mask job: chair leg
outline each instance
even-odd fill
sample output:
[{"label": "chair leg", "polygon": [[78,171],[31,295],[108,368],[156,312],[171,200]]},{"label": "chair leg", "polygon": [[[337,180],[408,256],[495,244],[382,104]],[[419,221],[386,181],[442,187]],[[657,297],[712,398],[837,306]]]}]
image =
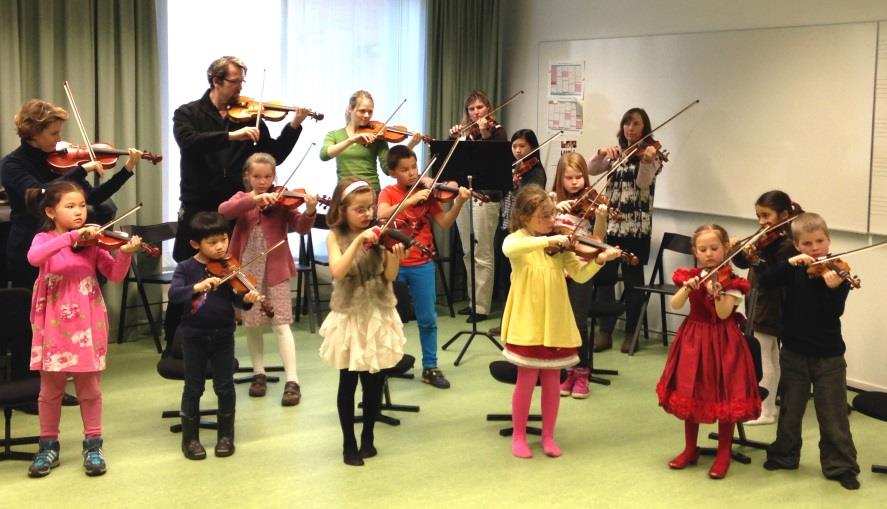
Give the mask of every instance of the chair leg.
[{"label": "chair leg", "polygon": [[16,460],[22,460],[29,461],[33,459],[34,453],[29,453],[16,451],[12,451],[11,446],[16,445],[36,444],[39,440],[38,436],[13,438],[11,436],[11,429],[12,407],[4,407],[5,429],[4,438],[2,442],[3,446],[3,450],[0,454],[0,461],[9,459]]},{"label": "chair leg", "polygon": [[127,301],[129,285],[129,281],[124,281],[120,306],[120,314],[118,323],[117,336],[117,343],[122,345],[123,339],[123,333],[125,325],[125,321],[127,306]]},{"label": "chair leg", "polygon": [[632,336],[632,340],[629,346],[629,355],[632,356],[637,352],[638,346],[639,335],[641,327],[641,317],[646,315],[650,295],[648,292],[644,297],[642,306],[640,312],[639,318]]},{"label": "chair leg", "polygon": [[151,310],[144,284],[139,281],[137,283],[137,287],[149,324],[156,348],[158,353],[162,353],[162,348],[160,338],[160,323],[155,322],[153,314]]},{"label": "chair leg", "polygon": [[313,300],[309,298],[308,306],[308,310],[310,317],[309,322],[310,326],[309,328],[312,333],[315,333],[320,322],[320,311],[319,286],[317,278],[316,265],[312,264],[311,273],[311,281],[313,292]]},{"label": "chair leg", "polygon": [[872,468],[872,472],[875,473],[883,474],[887,474],[887,466],[881,465],[874,465],[873,463]]},{"label": "chair leg", "polygon": [[303,282],[305,275],[305,271],[298,271],[296,279],[296,294],[294,311],[293,315],[296,322],[300,321],[302,310],[302,292]]},{"label": "chair leg", "polygon": [[660,306],[662,333],[662,342],[664,346],[668,346],[668,321],[666,311],[666,305],[665,301],[666,295],[659,293],[660,301]]},{"label": "chair leg", "polygon": [[449,286],[443,266],[442,262],[439,259],[435,261],[440,277],[448,309],[452,318],[456,316],[454,308],[452,295],[450,291]]}]

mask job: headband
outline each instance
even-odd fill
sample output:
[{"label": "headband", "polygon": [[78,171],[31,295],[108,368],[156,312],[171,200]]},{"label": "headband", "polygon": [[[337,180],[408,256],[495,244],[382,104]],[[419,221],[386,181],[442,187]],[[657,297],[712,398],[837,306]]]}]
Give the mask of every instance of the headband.
[{"label": "headband", "polygon": [[342,193],[341,199],[343,200],[351,193],[358,189],[365,187],[370,187],[368,183],[364,181],[360,180],[352,183],[346,187]]}]

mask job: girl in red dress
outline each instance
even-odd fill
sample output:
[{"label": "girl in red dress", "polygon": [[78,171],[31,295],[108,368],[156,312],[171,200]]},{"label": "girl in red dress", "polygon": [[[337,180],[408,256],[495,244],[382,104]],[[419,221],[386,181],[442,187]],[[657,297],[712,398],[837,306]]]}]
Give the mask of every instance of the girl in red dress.
[{"label": "girl in red dress", "polygon": [[732,436],[735,423],[755,419],[760,415],[761,405],[753,360],[739,325],[740,316],[734,310],[749,289],[748,280],[732,275],[719,283],[714,277],[701,282],[701,278],[724,260],[729,244],[727,232],[719,225],[703,225],[694,232],[693,245],[699,268],[677,269],[673,275],[673,282],[680,288],[671,300],[672,309],[679,309],[690,299],[690,313],[679,328],[669,352],[662,376],[656,388],[660,405],[668,412],[685,421],[685,450],[668,464],[672,469],[682,469],[697,462],[699,454],[697,443],[699,424],[718,422],[719,443],[715,461],[709,472],[710,478],[719,479],[725,477],[730,465]]}]

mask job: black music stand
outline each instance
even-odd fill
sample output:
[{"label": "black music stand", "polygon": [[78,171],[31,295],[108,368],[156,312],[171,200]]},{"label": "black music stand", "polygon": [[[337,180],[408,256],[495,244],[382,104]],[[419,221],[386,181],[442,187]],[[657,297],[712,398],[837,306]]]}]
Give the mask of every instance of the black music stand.
[{"label": "black music stand", "polygon": [[[482,188],[507,191],[512,187],[511,170],[512,156],[509,143],[501,141],[481,141],[477,142],[461,142],[445,168],[441,178],[445,180],[456,180],[460,185],[472,188],[476,184]],[[459,331],[443,345],[442,349],[445,350],[462,335],[470,335],[453,365],[458,366],[475,336],[481,335],[487,337],[500,351],[504,348],[490,333],[477,331],[477,322],[473,321],[470,330]],[[476,240],[473,225],[473,200],[469,200],[469,240],[471,287],[471,302],[476,304],[475,244]],[[455,141],[433,141],[431,148],[432,154],[439,155],[434,169],[435,175]],[[471,172],[478,167],[488,169],[474,178]]]}]

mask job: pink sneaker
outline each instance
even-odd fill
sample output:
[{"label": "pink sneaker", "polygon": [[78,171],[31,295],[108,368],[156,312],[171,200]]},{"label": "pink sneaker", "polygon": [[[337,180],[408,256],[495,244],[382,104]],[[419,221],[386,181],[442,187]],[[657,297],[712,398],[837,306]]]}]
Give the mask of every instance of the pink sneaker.
[{"label": "pink sneaker", "polygon": [[589,368],[576,368],[574,372],[574,381],[571,393],[572,398],[577,399],[585,399],[589,397],[588,377],[590,372]]},{"label": "pink sneaker", "polygon": [[560,396],[564,397],[566,396],[570,396],[573,391],[573,387],[576,379],[575,375],[574,368],[567,368],[567,377],[565,381],[560,384]]}]

